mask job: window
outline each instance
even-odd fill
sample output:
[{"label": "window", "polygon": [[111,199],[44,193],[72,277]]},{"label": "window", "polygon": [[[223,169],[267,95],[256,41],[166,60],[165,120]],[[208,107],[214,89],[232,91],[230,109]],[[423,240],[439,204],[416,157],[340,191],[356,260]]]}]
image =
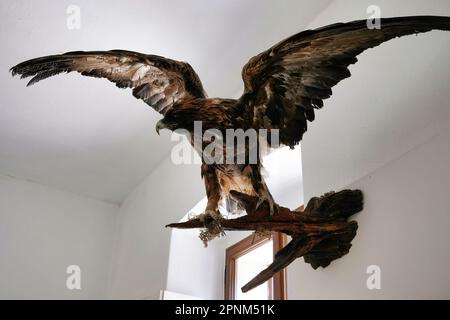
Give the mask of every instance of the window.
[{"label": "window", "polygon": [[245,294],[239,289],[265,268],[272,263],[274,255],[285,245],[287,240],[285,234],[277,233],[271,236],[261,237],[256,235],[252,235],[226,249],[225,291],[225,299],[232,300],[245,300],[249,299],[266,300],[282,300],[286,299],[286,270],[280,271],[271,279]]}]

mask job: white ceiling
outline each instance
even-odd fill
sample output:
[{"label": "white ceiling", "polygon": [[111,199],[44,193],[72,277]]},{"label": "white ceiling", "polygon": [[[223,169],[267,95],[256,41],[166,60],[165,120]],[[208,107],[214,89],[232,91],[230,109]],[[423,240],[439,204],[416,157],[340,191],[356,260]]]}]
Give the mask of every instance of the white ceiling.
[{"label": "white ceiling", "polygon": [[[25,82],[11,77],[7,70],[15,64],[29,58],[74,50],[105,50],[119,48],[156,54],[190,62],[199,74],[210,96],[236,97],[241,89],[241,68],[248,59],[281,39],[307,27],[316,27],[339,21],[346,21],[364,17],[371,0],[307,1],[180,1],[124,1],[30,1],[1,1],[0,39],[2,46],[0,65],[1,100],[0,107],[0,173],[34,181],[118,204],[162,161],[166,161],[172,145],[166,132],[159,138],[153,128],[160,115],[141,102],[133,98],[128,90],[120,90],[107,81],[72,75],[58,76],[26,89]],[[340,188],[391,161],[449,126],[450,35],[443,31],[396,40],[362,54],[359,63],[351,67],[353,75],[335,88],[333,97],[326,102],[323,110],[317,113],[316,121],[310,125],[302,146],[307,197],[323,191],[320,186],[328,185],[332,188]],[[424,1],[416,0],[377,0],[384,16],[423,14],[450,15],[450,3],[445,0]],[[76,32],[66,29],[66,9],[71,3],[81,7],[81,29]]]},{"label": "white ceiling", "polygon": [[[26,82],[11,78],[7,71],[11,66],[29,58],[75,50],[96,50],[125,49],[160,55],[189,62],[199,74],[210,96],[235,97],[241,89],[241,68],[249,58],[282,39],[305,28],[331,1],[326,0],[310,1],[233,0],[221,1],[101,1],[5,0],[0,2],[0,39],[2,46],[0,65],[1,100],[0,107],[0,173],[34,181],[118,204],[162,161],[168,161],[171,145],[168,134],[158,137],[153,126],[161,116],[141,102],[133,98],[129,91],[117,89],[114,85],[104,80],[86,78],[76,75],[63,75],[42,82],[32,87],[25,88]],[[69,30],[66,26],[66,9],[71,3],[81,7],[81,30]]]}]

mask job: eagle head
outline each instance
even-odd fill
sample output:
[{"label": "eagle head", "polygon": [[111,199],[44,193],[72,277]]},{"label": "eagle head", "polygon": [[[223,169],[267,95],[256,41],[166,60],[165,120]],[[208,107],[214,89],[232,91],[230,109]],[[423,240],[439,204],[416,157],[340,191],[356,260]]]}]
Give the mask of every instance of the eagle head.
[{"label": "eagle head", "polygon": [[163,119],[159,120],[156,124],[155,128],[157,133],[159,134],[159,131],[163,129],[168,129],[172,131],[179,129],[184,129],[189,131],[193,131],[193,125],[194,121],[200,117],[196,114],[196,108],[175,108],[167,111]]},{"label": "eagle head", "polygon": [[172,129],[172,125],[166,122],[164,118],[160,120],[156,123],[155,129],[158,135],[160,135],[160,130],[165,129],[174,130],[176,129]]}]

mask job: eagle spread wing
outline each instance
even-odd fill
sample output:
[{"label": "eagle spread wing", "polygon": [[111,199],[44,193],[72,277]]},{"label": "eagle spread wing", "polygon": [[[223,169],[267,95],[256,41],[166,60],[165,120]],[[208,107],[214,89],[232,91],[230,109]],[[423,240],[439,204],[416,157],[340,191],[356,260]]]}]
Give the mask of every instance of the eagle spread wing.
[{"label": "eagle spread wing", "polygon": [[164,115],[175,103],[184,99],[199,98],[207,97],[198,76],[189,64],[154,55],[148,55],[135,52],[120,50],[111,51],[71,52],[38,58],[26,61],[10,69],[13,75],[19,74],[22,78],[33,77],[27,85],[31,85],[39,81],[61,73],[76,71],[85,76],[105,78],[116,84],[120,88],[133,88],[132,92],[135,97],[142,100],[159,112]]},{"label": "eagle spread wing", "polygon": [[242,75],[245,86],[244,94],[240,99],[243,104],[251,107],[253,112],[253,125],[258,128],[279,129],[281,143],[292,147],[300,141],[307,128],[307,121],[314,121],[314,109],[320,109],[323,105],[323,100],[330,97],[332,93],[331,88],[345,78],[350,76],[348,66],[357,62],[356,56],[366,50],[396,37],[429,31],[434,29],[443,30],[450,30],[450,17],[422,16],[390,18],[381,18],[381,29],[368,29],[366,20],[335,24],[313,30],[303,31],[279,43],[251,59],[243,68]]}]

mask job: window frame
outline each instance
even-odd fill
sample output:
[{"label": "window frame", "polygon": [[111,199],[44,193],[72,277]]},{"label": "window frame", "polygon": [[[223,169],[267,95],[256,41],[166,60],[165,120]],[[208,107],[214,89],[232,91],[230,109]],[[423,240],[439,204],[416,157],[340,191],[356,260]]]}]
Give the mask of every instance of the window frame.
[{"label": "window frame", "polygon": [[[237,290],[241,289],[236,287],[236,260],[240,257],[266,243],[271,240],[273,240],[273,255],[275,256],[276,253],[287,244],[287,236],[282,233],[273,233],[272,235],[266,236],[260,236],[253,234],[247,237],[226,249],[225,258],[225,288],[224,296],[226,300],[235,300]],[[287,300],[286,269],[283,269],[274,275],[273,280],[269,286],[273,284],[273,288],[271,291],[271,300]]]}]

